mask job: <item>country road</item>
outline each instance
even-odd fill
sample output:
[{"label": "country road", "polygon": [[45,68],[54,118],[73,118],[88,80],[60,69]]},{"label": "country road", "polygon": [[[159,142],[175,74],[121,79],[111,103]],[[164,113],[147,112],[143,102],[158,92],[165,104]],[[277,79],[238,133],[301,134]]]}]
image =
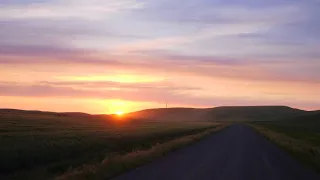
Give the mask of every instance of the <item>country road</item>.
[{"label": "country road", "polygon": [[249,127],[244,125],[233,125],[228,128],[201,141],[172,153],[165,157],[148,164],[115,178],[115,180],[316,180],[320,179],[318,175],[312,171],[304,167],[282,150],[275,145],[268,141]]}]

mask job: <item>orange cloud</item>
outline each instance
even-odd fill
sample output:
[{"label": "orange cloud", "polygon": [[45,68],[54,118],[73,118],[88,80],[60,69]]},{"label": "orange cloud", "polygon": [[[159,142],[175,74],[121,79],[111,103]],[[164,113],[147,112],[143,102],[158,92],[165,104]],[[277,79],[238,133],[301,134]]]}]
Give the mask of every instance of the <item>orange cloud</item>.
[{"label": "orange cloud", "polygon": [[[117,99],[134,103],[130,108],[140,107],[138,103],[147,103],[146,108],[155,104],[164,104],[167,100],[173,105],[195,106],[199,107],[225,105],[233,105],[278,104],[293,105],[297,107],[316,107],[320,104],[314,100],[319,99],[320,80],[316,70],[319,64],[315,63],[311,64],[302,63],[298,61],[263,61],[231,59],[225,59],[209,57],[160,56],[156,57],[142,56],[116,56],[93,52],[85,55],[80,52],[74,51],[56,56],[45,57],[45,52],[42,56],[41,52],[34,54],[29,52],[29,56],[21,55],[2,55],[0,71],[0,96],[9,98],[22,97],[20,98],[70,99],[70,101],[85,100],[103,101]],[[300,73],[295,72],[300,69]]]}]

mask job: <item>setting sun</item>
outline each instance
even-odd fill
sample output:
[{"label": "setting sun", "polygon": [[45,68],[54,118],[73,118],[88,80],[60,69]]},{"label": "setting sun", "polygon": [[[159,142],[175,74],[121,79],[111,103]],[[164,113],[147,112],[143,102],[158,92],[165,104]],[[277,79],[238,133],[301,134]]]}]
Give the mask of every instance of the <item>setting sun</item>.
[{"label": "setting sun", "polygon": [[129,112],[132,112],[137,111],[143,109],[147,107],[154,106],[159,106],[158,104],[154,103],[139,102],[129,101],[118,99],[113,99],[109,100],[101,100],[98,102],[101,106],[102,112],[106,114],[113,114],[121,116]]},{"label": "setting sun", "polygon": [[124,114],[122,111],[118,111],[117,113],[116,111],[116,115],[121,116]]}]

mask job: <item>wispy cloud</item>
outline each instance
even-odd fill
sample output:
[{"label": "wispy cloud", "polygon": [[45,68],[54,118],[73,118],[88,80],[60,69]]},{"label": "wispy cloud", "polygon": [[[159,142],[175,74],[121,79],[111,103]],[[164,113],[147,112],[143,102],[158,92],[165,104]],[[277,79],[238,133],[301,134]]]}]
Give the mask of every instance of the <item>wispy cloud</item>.
[{"label": "wispy cloud", "polygon": [[4,6],[0,7],[0,19],[44,19],[63,19],[78,18],[91,20],[103,18],[108,18],[105,16],[111,15],[118,12],[129,10],[143,8],[144,3],[133,0],[95,0],[91,1],[81,0],[56,0],[52,1],[42,2],[26,5],[27,4],[19,4]]},{"label": "wispy cloud", "polygon": [[[189,99],[193,98],[178,92],[181,90],[185,91],[198,89],[196,88],[182,87],[176,86],[172,84],[162,83],[155,83],[153,87],[152,84],[125,84],[113,82],[40,82],[37,84],[27,84],[11,82],[1,82],[0,87],[1,91],[0,96],[10,96],[43,97],[61,97],[78,98],[101,99],[124,99],[129,101],[146,102],[163,102],[164,98],[168,98],[171,102],[179,103],[181,100],[185,102]],[[74,87],[70,87],[71,84]]]},{"label": "wispy cloud", "polygon": [[231,97],[218,95],[214,96],[196,96],[190,93],[180,92],[176,89],[163,91],[163,90],[156,88],[142,88],[137,91],[131,90],[124,90],[120,91],[116,89],[103,90],[103,91],[95,89],[84,89],[72,87],[58,86],[52,84],[56,84],[56,83],[32,84],[22,84],[9,82],[5,83],[3,81],[0,85],[0,96],[4,96],[38,98],[69,98],[69,100],[78,99],[94,99],[98,100],[109,99],[123,99],[127,101],[140,102],[151,102],[160,104],[164,104],[167,100],[173,105],[184,105],[201,107],[223,105],[244,105],[257,104],[255,105],[277,104],[302,105],[315,106],[320,105],[309,99],[278,99],[278,101],[274,101],[274,97],[277,99],[278,94],[274,94],[268,98],[258,98],[250,96],[235,96]]},{"label": "wispy cloud", "polygon": [[226,25],[218,25],[208,28],[199,31],[193,34],[189,34],[184,36],[177,36],[151,39],[134,42],[126,44],[125,43],[113,49],[114,51],[119,52],[125,53],[130,52],[151,50],[156,49],[166,49],[171,48],[175,46],[180,46],[185,44],[212,38],[218,37],[229,36],[233,36],[237,35],[254,33],[259,31],[263,27],[258,25],[254,26],[246,24],[228,24]]},{"label": "wispy cloud", "polygon": [[[211,56],[196,56],[173,54],[158,54],[154,57],[149,55],[148,56],[126,55],[110,55],[95,51],[71,49],[61,49],[54,47],[14,47],[0,46],[0,63],[4,67],[14,65],[26,67],[34,67],[35,65],[48,66],[53,66],[57,68],[55,72],[62,75],[70,67],[77,67],[79,71],[75,71],[73,77],[84,75],[98,76],[108,70],[115,69],[124,72],[141,73],[145,75],[154,74],[165,78],[176,77],[177,75],[184,76],[192,76],[209,77],[229,79],[238,79],[252,81],[267,81],[292,82],[320,84],[320,75],[318,69],[320,66],[320,62],[315,60],[313,61],[309,60],[310,63],[305,63],[303,58],[289,59],[270,59],[266,58],[262,59],[232,58],[226,58]],[[139,75],[136,79],[143,79]],[[90,70],[85,68],[90,66]]]}]

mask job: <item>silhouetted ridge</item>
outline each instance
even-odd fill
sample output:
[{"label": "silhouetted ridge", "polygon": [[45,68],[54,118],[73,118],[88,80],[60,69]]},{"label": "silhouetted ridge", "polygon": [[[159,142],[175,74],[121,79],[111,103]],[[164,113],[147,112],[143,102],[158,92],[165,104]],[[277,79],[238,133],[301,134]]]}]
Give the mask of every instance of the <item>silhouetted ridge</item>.
[{"label": "silhouetted ridge", "polygon": [[302,110],[292,108],[285,106],[233,106],[235,107],[229,106],[225,106],[227,107],[218,107],[214,108],[209,112],[208,117],[210,120],[215,121],[232,121],[236,120],[241,121],[254,121],[273,120],[290,116],[294,116],[303,113],[307,112]]},{"label": "silhouetted ridge", "polygon": [[[225,106],[223,107],[219,107],[202,109],[192,108],[171,108],[149,109],[139,111],[126,114],[123,118],[130,119],[142,120],[163,121],[259,121],[280,120],[306,114],[313,113],[320,113],[320,111],[314,111],[310,112],[285,106]],[[84,113],[74,112],[57,113],[55,112],[31,111],[28,111],[13,109],[0,109],[0,113],[30,114],[37,114],[73,117],[85,117],[114,118],[118,116],[98,115],[92,115]]]},{"label": "silhouetted ridge", "polygon": [[275,120],[281,118],[294,116],[308,112],[301,110],[292,108],[285,106],[226,106],[224,107],[219,107],[203,109],[187,108],[172,108],[150,109],[144,110],[131,113],[127,114],[132,118],[141,119],[147,119],[167,121],[252,121]]}]

